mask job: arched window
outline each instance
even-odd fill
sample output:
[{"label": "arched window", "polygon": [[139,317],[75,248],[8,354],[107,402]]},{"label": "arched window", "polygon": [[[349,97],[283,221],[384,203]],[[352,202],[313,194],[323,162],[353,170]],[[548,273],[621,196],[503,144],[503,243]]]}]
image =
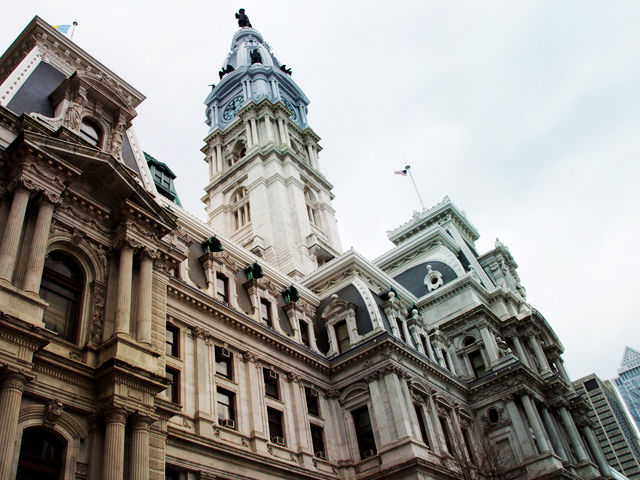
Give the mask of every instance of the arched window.
[{"label": "arched window", "polygon": [[474,337],[470,336],[467,336],[463,341],[463,346],[466,347],[472,345],[476,341]]},{"label": "arched window", "polygon": [[308,214],[309,222],[313,225],[319,227],[321,226],[320,222],[320,218],[317,207],[317,202],[315,196],[309,188],[304,188],[304,195]]},{"label": "arched window", "polygon": [[51,252],[45,262],[40,290],[40,296],[50,304],[45,311],[43,319],[47,329],[57,333],[63,339],[73,343],[76,339],[78,318],[84,282],[84,276],[81,269],[72,258],[61,252]]},{"label": "arched window", "polygon": [[62,467],[63,452],[66,444],[52,433],[46,430],[38,428],[28,428],[23,431],[16,480],[59,480]]},{"label": "arched window", "polygon": [[93,121],[85,117],[82,121],[79,134],[84,139],[91,144],[95,146],[99,146],[101,138],[101,130],[99,126]]},{"label": "arched window", "polygon": [[232,167],[234,165],[245,156],[247,150],[244,140],[238,140],[234,146],[228,159],[228,167]]},{"label": "arched window", "polygon": [[233,219],[235,223],[235,229],[237,230],[243,227],[251,221],[249,198],[248,192],[246,188],[238,189],[233,196],[231,202],[233,209]]}]

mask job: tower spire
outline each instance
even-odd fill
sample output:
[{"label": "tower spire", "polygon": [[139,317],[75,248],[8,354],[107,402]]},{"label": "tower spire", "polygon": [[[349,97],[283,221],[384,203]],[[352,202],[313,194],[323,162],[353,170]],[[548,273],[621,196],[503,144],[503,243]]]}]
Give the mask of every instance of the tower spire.
[{"label": "tower spire", "polygon": [[342,252],[332,203],[332,186],[320,172],[318,154],[321,149],[318,137],[307,123],[307,107],[310,101],[291,77],[291,71],[275,57],[261,33],[252,27],[242,8],[236,15],[240,29],[232,36],[231,49],[224,60],[219,74],[220,80],[205,100],[207,123],[210,127],[203,152],[209,165],[209,180],[204,198],[210,225],[296,278],[302,277]]}]

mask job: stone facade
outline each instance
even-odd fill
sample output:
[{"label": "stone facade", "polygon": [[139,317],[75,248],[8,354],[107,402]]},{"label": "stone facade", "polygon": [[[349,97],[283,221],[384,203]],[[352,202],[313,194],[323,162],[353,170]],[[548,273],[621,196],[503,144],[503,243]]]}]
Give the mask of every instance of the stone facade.
[{"label": "stone facade", "polygon": [[342,254],[331,203],[331,185],[320,172],[318,137],[306,123],[307,99],[255,30],[247,27],[236,33],[218,85],[206,101],[210,131],[203,150],[211,172],[204,199],[210,224],[202,223],[158,191],[163,178],[151,173],[130,124],[144,96],[37,17],[0,59],[0,478],[22,478],[47,469],[55,478],[96,480],[219,479],[436,479],[481,478],[483,464],[520,473],[520,478],[569,479],[611,478],[611,472],[594,437],[584,399],[575,392],[562,363],[563,346],[544,317],[527,302],[514,259],[504,243],[481,255],[476,252],[477,230],[448,198],[388,234],[395,248],[371,262],[352,250]]}]

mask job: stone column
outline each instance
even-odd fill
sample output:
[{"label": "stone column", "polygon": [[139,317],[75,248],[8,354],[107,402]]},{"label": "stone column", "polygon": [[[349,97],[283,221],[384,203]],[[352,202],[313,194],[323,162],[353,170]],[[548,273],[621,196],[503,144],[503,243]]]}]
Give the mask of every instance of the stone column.
[{"label": "stone column", "polygon": [[550,451],[550,449],[544,429],[540,423],[536,411],[536,409],[528,394],[525,393],[520,395],[521,400],[525,409],[530,424],[535,434],[540,452],[541,453]]},{"label": "stone column", "polygon": [[131,435],[130,450],[129,471],[128,480],[149,480],[150,461],[149,448],[149,444],[150,428],[153,421],[149,416],[137,415],[131,419]]},{"label": "stone column", "polygon": [[103,473],[102,480],[123,480],[124,472],[125,427],[127,414],[125,410],[118,408],[112,408],[106,412],[105,419],[105,437],[104,442]]},{"label": "stone column", "polygon": [[250,120],[251,125],[251,129],[253,134],[253,143],[256,145],[260,145],[260,144],[258,133],[257,124],[255,117]]},{"label": "stone column", "polygon": [[440,454],[447,451],[444,433],[441,426],[434,400],[432,394],[428,398],[429,407],[430,419],[432,426],[432,430],[435,436],[436,436],[433,447],[436,452]]},{"label": "stone column", "polygon": [[23,390],[28,380],[24,375],[16,372],[11,372],[3,376],[0,380],[0,479],[7,479],[12,478],[12,464],[14,455],[15,439]]},{"label": "stone column", "polygon": [[154,253],[145,248],[143,252],[143,257],[140,264],[140,277],[139,294],[138,311],[136,329],[136,337],[138,342],[142,343],[151,344],[152,320],[152,294],[153,272],[153,261]]},{"label": "stone column", "polygon": [[540,406],[539,410],[541,415],[542,420],[546,430],[548,432],[552,446],[556,454],[558,454],[564,461],[568,461],[568,457],[562,445],[558,431],[557,431],[549,413],[545,406]]},{"label": "stone column", "polygon": [[116,308],[115,317],[114,334],[123,333],[129,335],[130,329],[131,298],[133,258],[134,249],[126,242],[120,252],[120,258],[118,282],[118,286],[116,300]]},{"label": "stone column", "polygon": [[602,452],[593,432],[591,428],[587,423],[581,427],[585,438],[598,467],[600,472],[604,478],[612,478],[611,472],[608,464]]},{"label": "stone column", "polygon": [[530,368],[532,368],[527,357],[523,347],[520,341],[520,338],[516,335],[515,334],[512,338],[514,347],[518,356],[518,357],[521,361],[523,363]]},{"label": "stone column", "polygon": [[[290,399],[289,403],[290,408],[286,409],[285,414],[288,413],[289,421],[289,425],[295,425],[295,435],[290,436],[291,439],[295,438],[295,445],[299,453],[302,448],[307,452],[312,453],[312,448],[309,442],[310,435],[309,422],[303,422],[300,424],[299,419],[306,418],[305,402],[303,393],[305,388],[300,383],[301,376],[291,371],[286,378],[289,389]],[[293,441],[287,445],[294,450]]]},{"label": "stone column", "polygon": [[375,375],[369,380],[369,387],[372,410],[370,415],[375,417],[375,421],[377,425],[381,443],[380,447],[392,441],[389,427],[387,423],[387,418],[383,400],[383,396],[385,392],[381,391],[384,383]]},{"label": "stone column", "polygon": [[248,381],[250,419],[249,423],[250,429],[249,437],[260,436],[268,436],[268,430],[265,434],[264,424],[261,413],[263,408],[262,406],[263,398],[260,387],[263,383],[261,369],[257,355],[248,351],[243,353]]},{"label": "stone column", "polygon": [[23,290],[38,295],[40,286],[50,230],[51,221],[55,205],[60,200],[55,196],[44,192],[39,209],[28,258],[27,267],[23,284]]},{"label": "stone column", "polygon": [[279,120],[278,118],[278,123],[280,132],[280,136],[281,144],[284,145],[289,145],[287,141],[287,136],[285,130],[284,119],[280,118]]},{"label": "stone column", "polygon": [[317,169],[317,167],[315,163],[315,159],[312,145],[307,145],[308,152],[309,158],[309,163],[312,168]]},{"label": "stone column", "polygon": [[26,188],[19,188],[15,191],[8,218],[6,222],[0,248],[0,279],[10,283],[12,278],[15,262],[18,251],[20,238],[25,217],[26,210],[30,194]]},{"label": "stone column", "polygon": [[558,409],[566,430],[574,452],[579,463],[588,462],[589,460],[584,448],[575,424],[571,416],[564,405]]},{"label": "stone column", "polygon": [[220,145],[216,145],[216,154],[217,170],[218,172],[222,172],[224,166],[222,152],[222,146]]},{"label": "stone column", "polygon": [[216,163],[216,158],[215,149],[213,149],[210,156],[208,164],[209,164],[209,180],[213,179],[215,167],[217,162]]},{"label": "stone column", "polygon": [[531,334],[528,338],[529,344],[533,350],[535,354],[541,369],[540,374],[544,374],[551,371],[545,355],[540,345],[536,336]]},{"label": "stone column", "polygon": [[562,358],[558,356],[555,360],[554,362],[557,368],[560,375],[568,384],[572,383],[568,374],[563,364],[564,363]]},{"label": "stone column", "polygon": [[425,352],[431,360],[437,362],[437,360],[435,356],[431,342],[428,335],[425,335],[425,342],[428,350],[429,351]]},{"label": "stone column", "polygon": [[528,428],[523,421],[520,411],[515,403],[513,399],[507,399],[505,403],[515,431],[517,439],[525,457],[535,456],[536,454]]},{"label": "stone column", "polygon": [[485,348],[490,364],[488,369],[492,367],[499,359],[498,349],[494,335],[491,333],[486,325],[483,325],[480,329],[481,334]]},{"label": "stone column", "polygon": [[397,434],[397,439],[402,439],[411,434],[410,418],[405,404],[402,386],[403,380],[400,375],[394,372],[391,372],[384,377],[386,387]]},{"label": "stone column", "polygon": [[460,367],[453,345],[450,345],[446,350],[446,354],[450,364],[451,368],[451,373],[457,376],[462,370]]},{"label": "stone column", "polygon": [[89,418],[89,460],[87,476],[87,480],[101,480],[102,470],[103,468],[102,461],[104,450],[104,437],[103,424],[100,418],[97,415],[93,414]]},{"label": "stone column", "polygon": [[270,118],[267,114],[264,118],[265,127],[267,136],[267,140],[274,143],[274,139],[273,130],[271,116]]},{"label": "stone column", "polygon": [[245,132],[247,139],[247,150],[249,150],[253,145],[253,137],[250,124],[249,121],[245,121]]}]

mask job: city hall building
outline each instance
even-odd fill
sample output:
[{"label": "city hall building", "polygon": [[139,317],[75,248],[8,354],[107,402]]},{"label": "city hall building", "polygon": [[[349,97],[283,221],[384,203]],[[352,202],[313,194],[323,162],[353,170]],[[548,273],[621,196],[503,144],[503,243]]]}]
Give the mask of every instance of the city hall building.
[{"label": "city hall building", "polygon": [[281,479],[439,479],[490,478],[591,479],[613,476],[596,440],[585,400],[575,392],[562,361],[563,346],[544,316],[528,303],[512,254],[502,242],[486,253],[477,251],[478,229],[448,198],[390,229],[391,249],[374,261],[352,250],[343,252],[332,206],[331,172],[321,171],[319,137],[307,122],[307,97],[241,10],[240,26],[220,70],[220,79],[206,100],[206,121],[210,128],[202,152],[210,173],[203,183],[206,224],[181,208],[169,159],[147,156],[131,127],[143,94],[36,16],[0,59],[0,479],[110,480]]}]

